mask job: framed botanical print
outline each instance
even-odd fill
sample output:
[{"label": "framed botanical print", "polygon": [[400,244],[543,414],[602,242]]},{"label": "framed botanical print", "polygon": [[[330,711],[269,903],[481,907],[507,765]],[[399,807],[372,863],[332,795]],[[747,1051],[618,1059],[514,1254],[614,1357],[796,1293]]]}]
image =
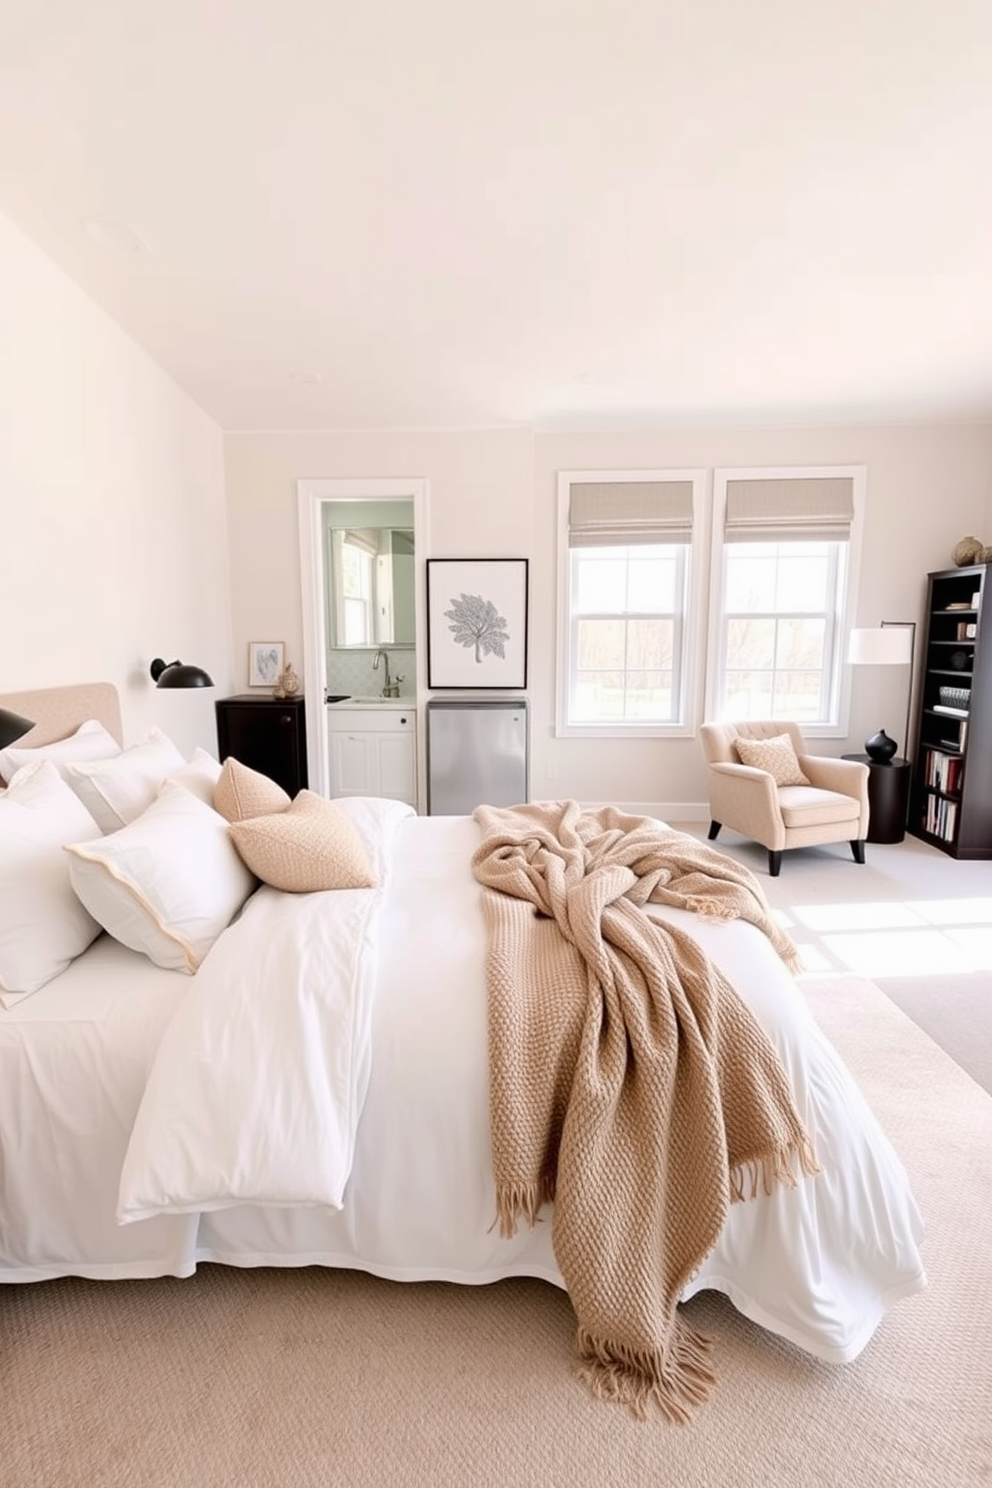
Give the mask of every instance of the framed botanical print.
[{"label": "framed botanical print", "polygon": [[527,685],[528,559],[427,559],[428,688],[519,689]]}]

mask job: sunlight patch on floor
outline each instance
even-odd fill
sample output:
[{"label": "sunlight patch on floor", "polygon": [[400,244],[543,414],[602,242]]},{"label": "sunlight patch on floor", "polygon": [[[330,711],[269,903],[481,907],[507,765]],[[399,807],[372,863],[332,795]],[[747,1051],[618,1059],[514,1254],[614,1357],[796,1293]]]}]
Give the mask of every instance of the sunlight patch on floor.
[{"label": "sunlight patch on floor", "polygon": [[911,906],[897,901],[875,901],[871,902],[792,906],[796,920],[818,933],[858,930],[880,930],[890,928],[922,928],[927,926],[927,920]]},{"label": "sunlight patch on floor", "polygon": [[788,914],[776,912],[776,919],[798,945],[804,973],[822,975],[841,971],[871,978],[951,975],[992,971],[992,897],[977,896],[955,899],[873,900],[866,902],[791,905]]},{"label": "sunlight patch on floor", "polygon": [[976,927],[972,929],[950,929],[947,933],[947,939],[958,945],[969,958],[974,970],[992,970],[992,929]]},{"label": "sunlight patch on floor", "polygon": [[973,925],[992,924],[992,898],[907,901],[907,906],[932,924],[939,925]]},{"label": "sunlight patch on floor", "polygon": [[802,967],[800,975],[807,974],[819,975],[828,974],[840,975],[836,967],[824,954],[820,946],[815,944],[798,943]]},{"label": "sunlight patch on floor", "polygon": [[921,975],[932,976],[972,971],[976,968],[974,959],[966,948],[952,940],[951,936],[934,929],[921,929],[916,931],[884,931],[870,933],[823,935],[824,944],[840,963],[851,971],[869,978]]}]

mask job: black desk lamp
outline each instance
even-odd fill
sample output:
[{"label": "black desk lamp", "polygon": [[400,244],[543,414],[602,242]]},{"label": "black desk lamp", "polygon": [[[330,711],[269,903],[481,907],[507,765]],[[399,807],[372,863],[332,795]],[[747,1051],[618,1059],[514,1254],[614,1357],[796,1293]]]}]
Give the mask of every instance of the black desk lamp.
[{"label": "black desk lamp", "polygon": [[34,727],[34,722],[23,717],[10,710],[0,707],[0,748],[5,748],[14,743]]}]

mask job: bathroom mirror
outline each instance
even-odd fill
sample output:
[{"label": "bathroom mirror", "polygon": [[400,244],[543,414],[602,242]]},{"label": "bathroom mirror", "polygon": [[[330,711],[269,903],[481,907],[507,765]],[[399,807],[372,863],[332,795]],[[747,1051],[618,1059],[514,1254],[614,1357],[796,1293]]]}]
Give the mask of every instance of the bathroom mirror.
[{"label": "bathroom mirror", "polygon": [[[378,523],[375,518],[390,514],[366,510],[382,503],[330,503],[325,504],[325,543],[326,609],[329,645],[334,648],[367,648],[387,645],[412,647],[415,642],[415,575],[412,512],[393,512],[394,519]],[[407,503],[389,503],[402,509]]]}]

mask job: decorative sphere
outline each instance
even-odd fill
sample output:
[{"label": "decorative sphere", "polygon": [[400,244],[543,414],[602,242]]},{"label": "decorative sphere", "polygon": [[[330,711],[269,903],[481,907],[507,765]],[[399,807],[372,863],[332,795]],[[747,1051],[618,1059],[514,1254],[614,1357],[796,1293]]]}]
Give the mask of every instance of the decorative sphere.
[{"label": "decorative sphere", "polygon": [[880,730],[865,740],[865,752],[871,760],[877,763],[888,763],[895,755],[898,747],[897,742],[893,740],[885,733],[884,728]]},{"label": "decorative sphere", "polygon": [[955,545],[952,555],[953,561],[956,566],[967,566],[983,561],[983,554],[986,550],[980,540],[973,536],[966,536]]}]

